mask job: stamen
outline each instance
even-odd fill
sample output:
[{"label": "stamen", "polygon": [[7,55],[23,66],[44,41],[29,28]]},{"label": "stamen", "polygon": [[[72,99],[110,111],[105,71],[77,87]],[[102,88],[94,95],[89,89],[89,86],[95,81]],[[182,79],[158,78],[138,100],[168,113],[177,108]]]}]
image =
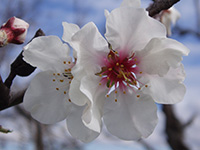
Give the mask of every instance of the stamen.
[{"label": "stamen", "polygon": [[68,72],[67,68],[66,70],[65,68],[65,72]]},{"label": "stamen", "polygon": [[54,76],[57,74],[53,73]]},{"label": "stamen", "polygon": [[117,61],[116,66],[119,66],[119,63]]},{"label": "stamen", "polygon": [[112,71],[112,68],[107,69],[110,71]]},{"label": "stamen", "polygon": [[117,99],[115,99],[115,102],[117,102]]},{"label": "stamen", "polygon": [[111,58],[112,56],[113,55],[109,54],[108,57]]},{"label": "stamen", "polygon": [[57,80],[53,79],[53,83],[54,82]]},{"label": "stamen", "polygon": [[60,82],[64,82],[64,80],[60,80]]},{"label": "stamen", "polygon": [[68,64],[71,64],[70,60],[69,62],[68,60]]},{"label": "stamen", "polygon": [[56,88],[56,90],[59,90],[59,88]]},{"label": "stamen", "polygon": [[71,102],[71,99],[68,99],[69,102]]},{"label": "stamen", "polygon": [[64,91],[64,95],[65,94],[68,92]]},{"label": "stamen", "polygon": [[106,97],[108,98],[109,96],[107,93]]},{"label": "stamen", "polygon": [[119,91],[115,91],[116,95],[118,92]]},{"label": "stamen", "polygon": [[57,73],[58,76],[60,76],[60,73]]},{"label": "stamen", "polygon": [[66,64],[66,61],[63,61],[64,64]]},{"label": "stamen", "polygon": [[146,89],[148,86],[149,85],[145,85]]},{"label": "stamen", "polygon": [[138,99],[140,96],[141,95],[137,95]]},{"label": "stamen", "polygon": [[144,72],[141,72],[143,71],[139,72],[141,74]]},{"label": "stamen", "polygon": [[71,68],[69,68],[68,71],[71,72]]},{"label": "stamen", "polygon": [[123,94],[126,94],[126,91],[123,91]]},{"label": "stamen", "polygon": [[121,64],[120,67],[123,68],[124,66],[125,65]]},{"label": "stamen", "polygon": [[99,83],[99,85],[102,85],[102,83]]}]

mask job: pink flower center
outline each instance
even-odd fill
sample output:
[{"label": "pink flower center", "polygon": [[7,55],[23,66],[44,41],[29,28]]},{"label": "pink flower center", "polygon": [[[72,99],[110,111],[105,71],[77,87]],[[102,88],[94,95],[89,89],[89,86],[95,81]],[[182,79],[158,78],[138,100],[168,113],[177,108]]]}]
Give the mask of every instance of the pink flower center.
[{"label": "pink flower center", "polygon": [[137,79],[137,75],[143,74],[142,73],[138,67],[139,62],[138,58],[134,54],[131,56],[126,55],[125,52],[121,52],[117,53],[116,51],[111,50],[107,57],[103,59],[104,66],[102,67],[102,71],[98,74],[101,78],[99,85],[105,85],[109,90],[108,94],[111,90],[115,90],[115,93],[117,93],[117,88],[125,94],[126,94],[127,87],[131,88],[135,93],[136,90],[140,90],[140,84],[142,84]]}]

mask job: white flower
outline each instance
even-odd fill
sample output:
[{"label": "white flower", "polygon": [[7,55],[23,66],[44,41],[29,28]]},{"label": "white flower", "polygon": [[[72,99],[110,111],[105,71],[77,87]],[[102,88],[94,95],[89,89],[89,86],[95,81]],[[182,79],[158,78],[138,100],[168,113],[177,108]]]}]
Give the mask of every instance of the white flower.
[{"label": "white flower", "polygon": [[169,8],[171,9],[165,10],[164,10],[158,15],[159,17],[160,22],[164,24],[167,30],[167,35],[170,36],[171,36],[172,32],[171,34],[171,25],[175,25],[177,20],[180,18],[180,14],[178,10],[173,7]]},{"label": "white flower", "polygon": [[[81,118],[82,112],[85,106],[77,106],[72,103],[69,97],[69,90],[71,82],[73,78],[71,70],[75,64],[69,54],[70,50],[68,46],[61,41],[58,37],[54,36],[45,36],[33,39],[26,47],[25,45],[23,55],[25,61],[33,66],[38,67],[41,71],[34,77],[29,86],[25,94],[23,103],[26,110],[30,112],[33,118],[44,124],[51,124],[67,119],[67,127],[72,136],[79,139],[84,142],[88,142],[96,138],[99,134],[85,127],[83,123]],[[77,93],[80,91],[73,91]]]},{"label": "white flower", "polygon": [[[71,45],[77,50],[77,62],[72,71],[74,78],[72,82],[74,86],[73,89],[80,89],[81,93],[75,94],[73,90],[68,91],[73,103],[82,106],[87,104],[82,117],[84,124],[89,128],[97,132],[101,132],[102,118],[109,132],[118,137],[125,140],[137,140],[143,137],[149,136],[153,131],[157,123],[156,106],[155,102],[165,104],[172,104],[181,101],[185,93],[185,87],[182,83],[185,77],[183,68],[181,61],[183,55],[188,55],[189,51],[184,45],[174,40],[166,38],[166,32],[164,26],[156,20],[148,16],[146,11],[138,6],[138,1],[132,1],[131,6],[127,7],[123,4],[121,7],[114,10],[110,13],[106,12],[106,32],[105,36],[107,41],[102,37],[97,28],[93,23],[89,23],[73,35],[70,41]],[[88,98],[83,100],[79,98],[84,95]],[[122,3],[130,4],[128,0]],[[133,5],[137,7],[130,7]],[[108,49],[108,43],[110,44]]]},{"label": "white flower", "polygon": [[1,26],[0,31],[0,47],[4,46],[9,43],[22,44],[25,40],[25,39],[27,32],[28,27],[29,29],[29,24],[23,20],[15,17],[11,17],[8,21]]}]

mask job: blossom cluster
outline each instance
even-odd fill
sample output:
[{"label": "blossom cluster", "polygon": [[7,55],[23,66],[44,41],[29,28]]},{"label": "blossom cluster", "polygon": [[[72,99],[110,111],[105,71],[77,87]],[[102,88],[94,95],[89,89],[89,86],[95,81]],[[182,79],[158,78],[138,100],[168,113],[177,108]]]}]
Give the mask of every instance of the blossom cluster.
[{"label": "blossom cluster", "polygon": [[[140,7],[140,0],[123,0],[121,6],[109,12],[105,9],[106,23],[106,28],[105,39],[100,33],[94,23],[90,22],[81,28],[75,24],[63,22],[64,31],[62,40],[55,36],[46,36],[33,39],[29,44],[24,47],[23,59],[33,66],[38,67],[41,71],[32,80],[24,96],[24,108],[31,113],[32,117],[44,124],[52,124],[66,119],[66,122],[69,133],[74,137],[84,142],[89,142],[95,139],[101,132],[103,123],[111,134],[123,140],[137,140],[144,137],[148,137],[153,131],[157,123],[157,110],[156,103],[165,104],[173,104],[179,102],[183,99],[186,89],[183,83],[185,76],[184,69],[182,63],[182,57],[188,55],[189,51],[185,46],[175,40],[166,37],[166,28],[157,20],[148,16],[148,12],[144,9]],[[73,47],[73,56],[70,55],[70,47]]]}]

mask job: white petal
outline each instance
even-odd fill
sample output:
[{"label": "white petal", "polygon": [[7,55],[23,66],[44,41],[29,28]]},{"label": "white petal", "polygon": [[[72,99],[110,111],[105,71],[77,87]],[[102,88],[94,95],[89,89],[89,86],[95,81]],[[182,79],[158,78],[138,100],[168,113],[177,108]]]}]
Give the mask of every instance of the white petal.
[{"label": "white petal", "polygon": [[125,94],[119,94],[118,99],[117,97],[117,102],[115,102],[113,94],[107,99],[105,103],[104,116],[103,118],[106,126],[109,132],[119,138],[126,140],[137,140],[141,138],[142,137],[146,137],[150,135],[153,131],[157,123],[156,106],[154,102],[150,96],[144,95],[140,95],[142,96],[138,99],[133,91],[130,91]]},{"label": "white petal", "polygon": [[64,41],[69,43],[70,45],[71,39],[71,38],[76,32],[80,30],[79,26],[75,24],[64,22],[62,23],[64,31],[63,34],[62,38]]},{"label": "white petal", "polygon": [[176,68],[182,60],[182,56],[184,55],[188,55],[189,51],[185,46],[178,42],[174,40],[167,38],[155,38],[151,40],[144,49],[145,50],[139,51],[137,53],[137,57],[139,58],[140,62],[138,67],[144,72],[150,74],[158,74],[161,76],[162,76],[167,73],[170,67],[172,67]]},{"label": "white petal", "polygon": [[[144,92],[151,95],[155,102],[163,104],[173,104],[181,101],[185,95],[186,89],[183,83],[182,82],[185,77],[184,71],[181,64],[181,66],[175,69],[171,68],[170,69],[168,73],[163,77],[160,77],[156,75],[148,75],[144,76],[145,80],[147,80],[150,82],[146,84],[150,85],[147,87],[149,88],[145,88]],[[144,79],[140,79],[140,80],[142,83]]]},{"label": "white petal", "polygon": [[33,66],[37,67],[43,71],[50,70],[56,71],[59,72],[64,72],[64,69],[66,69],[70,68],[70,64],[69,66],[68,63],[64,64],[64,61],[67,62],[72,60],[69,54],[70,51],[68,46],[66,45],[68,44],[63,44],[61,40],[56,36],[45,36],[41,37],[38,37],[32,40],[29,44],[24,47],[24,53],[23,51],[24,60],[29,63]]},{"label": "white petal", "polygon": [[100,132],[101,130],[101,126],[102,120],[101,122],[104,100],[105,102],[105,96],[106,92],[104,88],[103,90],[99,85],[100,78],[96,76],[85,76],[81,81],[81,85],[80,89],[88,98],[88,105],[84,111],[83,117],[82,118],[85,125],[89,128],[97,132]]},{"label": "white petal", "polygon": [[166,35],[165,27],[159,22],[156,20],[148,16],[147,12],[144,9],[140,8],[125,7],[121,7],[112,11],[107,19],[106,24],[106,33],[105,35],[108,41],[112,46],[114,50],[126,50],[131,51],[140,50],[144,48],[145,46],[152,38],[157,37],[165,37]]},{"label": "white petal", "polygon": [[[26,110],[30,112],[33,118],[34,118],[40,122],[46,124],[52,124],[60,121],[65,119],[70,111],[71,109],[71,104],[68,100],[68,94],[63,94],[65,93],[63,92],[68,90],[68,84],[67,80],[64,80],[64,82],[54,81],[52,80],[56,78],[53,76],[53,72],[49,71],[44,71],[46,72],[41,72],[37,74],[31,82],[25,94],[23,103]],[[60,88],[57,91],[56,88]]]},{"label": "white petal", "polygon": [[69,95],[71,100],[72,100],[72,102],[79,106],[82,106],[86,104],[88,100],[86,96],[80,91],[80,81],[76,79],[76,77],[74,78],[73,79],[70,85]]},{"label": "white petal", "polygon": [[106,9],[105,8],[104,13],[105,17],[107,18],[109,16],[110,12]]},{"label": "white petal", "polygon": [[123,2],[122,2],[120,7],[131,7],[140,8],[141,2],[140,0],[123,0]]},{"label": "white petal", "polygon": [[72,40],[74,47],[77,51],[77,57],[78,57],[77,61],[77,65],[79,65],[79,63],[82,67],[87,69],[87,73],[93,73],[91,74],[97,73],[101,71],[101,68],[99,64],[102,62],[102,57],[105,57],[109,51],[107,42],[102,36],[99,32],[97,28],[94,24],[94,23],[91,22],[86,25],[80,30],[72,37]]},{"label": "white petal", "polygon": [[95,139],[99,134],[99,133],[92,130],[91,130],[84,125],[81,118],[84,108],[85,107],[78,107],[78,106],[68,115],[67,120],[67,127],[71,135],[75,138],[81,140],[81,141],[86,143],[91,141]]}]

